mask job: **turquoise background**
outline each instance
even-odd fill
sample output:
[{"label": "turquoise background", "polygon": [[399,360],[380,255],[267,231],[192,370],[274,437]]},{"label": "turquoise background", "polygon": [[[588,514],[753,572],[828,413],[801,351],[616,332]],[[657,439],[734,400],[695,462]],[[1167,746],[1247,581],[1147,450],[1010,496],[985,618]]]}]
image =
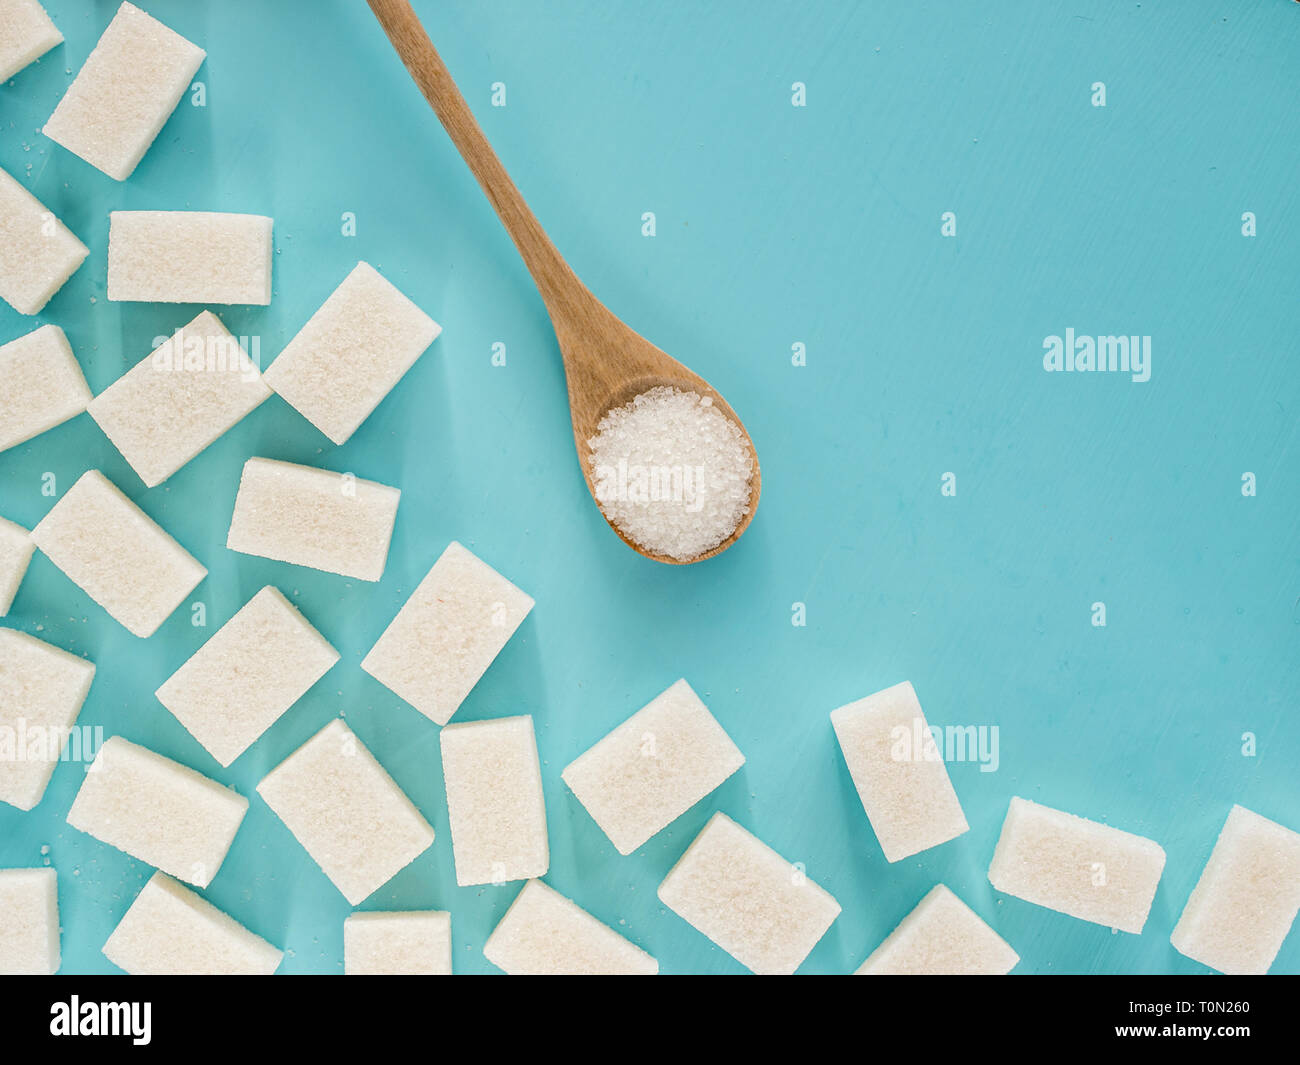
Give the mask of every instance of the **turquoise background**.
[{"label": "turquoise background", "polygon": [[[554,886],[658,956],[665,972],[742,972],[739,965],[657,901],[654,888],[715,808],[731,814],[835,895],[844,911],[800,971],[850,972],[938,880],[955,890],[1023,955],[1017,972],[1207,972],[1172,949],[1167,938],[1234,801],[1300,830],[1300,434],[1295,309],[1300,263],[1300,6],[1288,0],[1109,2],[641,4],[606,0],[425,0],[416,6],[506,165],[572,266],[619,316],[716,384],[746,421],[763,463],[763,504],[739,546],[697,567],[663,567],[629,552],[597,514],[575,464],[560,359],[540,298],[488,205],[363,3],[150,1],[145,8],[206,49],[206,108],[184,100],[130,181],[119,185],[38,133],[118,4],[48,2],[68,42],[0,88],[0,165],[20,178],[90,246],[90,258],[36,320],[0,307],[0,342],[49,321],[64,326],[96,394],[200,309],[106,302],[107,213],[114,208],[227,210],[275,216],[274,303],[218,311],[269,362],[358,260],[367,259],[445,326],[443,335],[345,447],[337,447],[275,397],[159,488],[148,491],[86,415],[0,455],[0,514],[30,526],[46,513],[42,473],[66,487],[98,466],[207,566],[205,630],[182,608],[149,640],[133,638],[38,554],[6,622],[94,660],[99,669],[80,721],[150,746],[250,795],[253,806],[207,898],[289,952],[281,972],[341,973],[345,901],[252,790],[267,771],[340,712],[436,827],[436,844],[364,907],[450,909],[459,973],[492,971],[480,948],[520,887],[456,888],[435,727],[359,669],[359,661],[449,540],[456,537],[537,598],[538,605],[456,718],[534,714],[545,782]],[[558,778],[568,761],[682,675],[696,688],[748,757],[744,770],[633,856],[620,857]],[[885,863],[833,740],[829,710],[908,678],[933,724],[998,725],[1000,767],[950,766],[971,832],[896,865]],[[265,583],[282,588],[342,654],[342,661],[227,772],[153,699],[154,689]],[[1020,795],[1157,839],[1169,860],[1144,934],[1119,934],[992,892],[986,869],[1010,796]],[[223,546],[243,460],[256,454],[354,472],[404,490],[385,578],[373,585],[228,552]],[[60,874],[64,972],[113,971],[99,949],[152,870],[65,825],[83,767],[67,763],[33,813],[0,807],[0,867],[51,862]],[[1042,338],[1065,331],[1152,335],[1152,380],[1044,373]],[[1273,971],[1300,972],[1300,934],[1291,935]],[[807,108],[791,107],[792,82],[807,83]],[[957,213],[957,237],[940,236],[942,212]],[[1256,212],[1259,236],[1242,237],[1242,212]],[[493,82],[506,83],[507,107],[489,106]],[[1242,497],[1244,471],[1257,475],[1258,497]],[[1107,107],[1091,106],[1093,82],[1106,83]],[[1091,625],[1093,602],[1106,602],[1107,627]],[[641,236],[644,211],[656,212],[657,236]],[[957,496],[940,495],[943,473],[957,474]]]}]

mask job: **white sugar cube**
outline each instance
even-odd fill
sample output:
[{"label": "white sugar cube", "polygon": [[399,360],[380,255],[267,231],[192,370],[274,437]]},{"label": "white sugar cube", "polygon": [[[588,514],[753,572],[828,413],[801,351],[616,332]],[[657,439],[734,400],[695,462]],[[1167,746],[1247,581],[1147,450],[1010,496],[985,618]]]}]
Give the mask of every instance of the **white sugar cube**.
[{"label": "white sugar cube", "polygon": [[549,867],[549,847],[539,760],[531,716],[519,716],[446,726],[441,733],[441,751],[456,876],[459,886],[500,883],[543,876]]},{"label": "white sugar cube", "polygon": [[367,263],[358,264],[275,360],[266,373],[266,383],[336,444],[344,444],[440,333],[441,327]]},{"label": "white sugar cube", "polygon": [[0,618],[7,615],[24,576],[35,548],[28,530],[13,522],[0,517]]},{"label": "white sugar cube", "polygon": [[344,963],[346,975],[452,975],[451,914],[439,911],[355,912],[344,921]]},{"label": "white sugar cube", "polygon": [[335,664],[340,654],[316,631],[276,588],[269,586],[262,589],[156,691],[157,698],[223,766],[229,766]]},{"label": "white sugar cube", "polygon": [[0,452],[13,447],[70,419],[84,411],[91,399],[89,388],[63,331],[55,325],[47,325],[0,347]]},{"label": "white sugar cube", "polygon": [[724,814],[716,813],[665,877],[657,892],[662,902],[747,968],[758,974],[793,974],[842,911],[834,897],[807,877],[802,866],[791,863]]},{"label": "white sugar cube", "polygon": [[[0,629],[0,801],[27,811],[40,803],[87,695],[95,673],[94,664],[26,634],[8,628]],[[79,735],[76,753],[81,753]]]},{"label": "white sugar cube", "polygon": [[535,604],[533,599],[457,542],[452,541],[360,664],[364,670],[437,724],[446,725]]},{"label": "white sugar cube", "polygon": [[856,975],[1005,975],[1019,962],[1019,955],[990,927],[943,884],[933,888],[868,958],[857,971]]},{"label": "white sugar cube", "polygon": [[249,805],[246,798],[187,767],[115,735],[103,743],[67,816],[69,825],[179,879],[205,888],[213,879],[226,856]]},{"label": "white sugar cube", "polygon": [[968,831],[969,827],[911,683],[905,682],[834,710],[830,716],[840,746],[862,804],[887,860],[892,863],[950,840]]},{"label": "white sugar cube", "polygon": [[149,488],[162,483],[271,395],[258,370],[238,342],[212,312],[203,311],[89,403],[88,412]]},{"label": "white sugar cube", "polygon": [[61,43],[64,38],[40,4],[34,0],[0,0],[0,82],[6,81],[19,71]]},{"label": "white sugar cube", "polygon": [[1181,954],[1228,975],[1265,975],[1273,963],[1300,909],[1300,834],[1238,805],[1234,805],[1170,939]]},{"label": "white sugar cube", "polygon": [[484,956],[509,975],[656,975],[659,969],[657,960],[564,896],[539,880],[529,880],[484,944]]},{"label": "white sugar cube", "polygon": [[1010,805],[989,869],[989,881],[999,891],[1086,921],[1138,934],[1146,921],[1166,859],[1164,850],[1152,840],[1014,796]]},{"label": "white sugar cube", "polygon": [[107,291],[109,301],[266,305],[271,301],[272,218],[256,215],[186,211],[115,211],[110,214]]},{"label": "white sugar cube", "polygon": [[744,764],[744,756],[684,679],[678,681],[594,745],[562,771],[562,778],[620,852],[627,856],[720,785]]},{"label": "white sugar cube", "polygon": [[208,571],[96,469],[85,473],[53,507],[31,533],[35,545],[76,584],[133,634],[148,638],[205,576]]},{"label": "white sugar cube", "polygon": [[257,791],[351,904],[357,905],[413,861],[433,843],[434,830],[371,753],[341,720],[335,719],[260,781]]},{"label": "white sugar cube", "polygon": [[54,975],[60,966],[60,931],[57,897],[57,877],[53,868],[19,868],[15,869],[0,869],[0,975]]},{"label": "white sugar cube", "polygon": [[152,875],[102,948],[108,960],[132,975],[271,975],[278,967],[284,954],[191,890],[162,873]]},{"label": "white sugar cube", "polygon": [[129,177],[176,107],[206,55],[204,51],[130,3],[123,3],[44,127],[44,134],[119,182]]},{"label": "white sugar cube", "polygon": [[57,219],[52,212],[11,175],[0,168],[0,297],[22,315],[34,315],[43,309],[50,299],[79,267],[88,254],[87,247]]},{"label": "white sugar cube", "polygon": [[401,492],[396,488],[323,469],[261,458],[250,458],[244,466],[227,540],[228,549],[373,582],[382,578]]}]

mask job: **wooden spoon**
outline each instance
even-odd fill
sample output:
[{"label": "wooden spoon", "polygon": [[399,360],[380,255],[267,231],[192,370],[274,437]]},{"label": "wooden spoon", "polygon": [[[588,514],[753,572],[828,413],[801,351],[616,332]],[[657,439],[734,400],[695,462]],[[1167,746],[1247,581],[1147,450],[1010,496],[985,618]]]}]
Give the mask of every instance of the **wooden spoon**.
[{"label": "wooden spoon", "polygon": [[630,540],[612,521],[610,525],[626,543],[641,554],[661,562],[677,564],[700,561],[720,553],[736,541],[749,525],[758,504],[762,476],[751,439],[733,409],[709,383],[639,335],[597,300],[566,263],[535,218],[483,134],[451,76],[407,0],[367,0],[407,68],[488,197],[517,248],[540,291],[557,336],[565,368],[576,449],[588,488],[596,499],[588,443],[603,415],[651,388],[665,386],[693,392],[710,399],[741,431],[753,457],[749,507],[732,534],[714,549],[687,561],[656,554]]}]

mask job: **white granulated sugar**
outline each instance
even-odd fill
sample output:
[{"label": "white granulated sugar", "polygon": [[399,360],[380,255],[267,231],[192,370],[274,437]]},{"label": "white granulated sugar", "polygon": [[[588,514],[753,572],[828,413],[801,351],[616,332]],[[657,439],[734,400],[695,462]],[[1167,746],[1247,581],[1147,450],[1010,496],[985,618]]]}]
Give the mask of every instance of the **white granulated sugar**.
[{"label": "white granulated sugar", "polygon": [[344,922],[344,975],[452,975],[451,914],[444,911],[370,911],[351,914]]},{"label": "white granulated sugar", "polygon": [[[0,801],[22,810],[30,810],[41,800],[89,690],[96,668],[94,664],[24,633],[5,628],[0,630]],[[88,757],[90,752],[83,752],[80,733],[76,734],[76,752]]]},{"label": "white granulated sugar", "polygon": [[344,444],[440,333],[441,327],[369,264],[362,262],[357,265],[278,356],[266,374],[266,381],[274,390],[336,444]]},{"label": "white granulated sugar", "polygon": [[989,880],[997,890],[1074,917],[1122,931],[1140,933],[1148,917],[1165,862],[1165,851],[1150,839],[1013,796],[988,872]]},{"label": "white granulated sugar", "polygon": [[608,519],[630,540],[651,553],[682,561],[693,560],[717,547],[731,535],[748,512],[751,494],[752,454],[744,432],[714,405],[710,397],[669,387],[655,387],[635,397],[630,404],[609,411],[599,422],[597,435],[588,440],[592,478],[598,502]]},{"label": "white granulated sugar", "polygon": [[27,569],[35,547],[28,531],[24,527],[0,517],[0,617],[6,617]]},{"label": "white granulated sugar", "polygon": [[53,868],[20,868],[16,869],[0,869],[0,975],[54,975],[60,966],[60,933],[57,899],[57,875]]},{"label": "white granulated sugar", "polygon": [[257,786],[258,793],[352,905],[360,903],[428,849],[434,840],[433,828],[355,734],[337,718],[276,767]]},{"label": "white granulated sugar", "polygon": [[336,663],[340,655],[302,616],[275,587],[267,586],[255,595],[155,692],[158,699],[223,766],[229,766]]},{"label": "white granulated sugar", "polygon": [[1179,953],[1228,975],[1263,975],[1270,969],[1300,909],[1300,834],[1236,804],[1231,810],[1208,861],[1170,938]]},{"label": "white granulated sugar", "polygon": [[0,347],[0,452],[13,447],[74,417],[84,411],[91,400],[90,390],[64,333],[58,326],[45,325]]},{"label": "white granulated sugar", "polygon": [[91,401],[87,411],[147,485],[153,487],[167,479],[272,394],[239,342],[211,312],[204,311]]},{"label": "white granulated sugar", "polygon": [[68,814],[67,821],[73,827],[179,879],[205,888],[215,876],[249,807],[248,799],[190,768],[117,736],[104,741]]},{"label": "white granulated sugar", "polygon": [[743,765],[745,757],[683,678],[635,713],[565,768],[561,777],[622,855],[630,854],[715,789]]},{"label": "white granulated sugar", "polygon": [[123,3],[43,129],[46,136],[120,182],[129,177],[176,107],[206,55],[204,51],[130,3]]},{"label": "white granulated sugar", "polygon": [[269,975],[275,972],[283,957],[282,952],[192,891],[162,873],[153,874],[102,948],[107,959],[131,975]]},{"label": "white granulated sugar", "polygon": [[0,82],[6,81],[16,73],[62,42],[64,38],[37,0],[0,0]]},{"label": "white granulated sugar", "polygon": [[0,168],[0,297],[22,315],[37,314],[81,264],[88,254],[88,248],[56,218],[53,213],[12,176]]},{"label": "white granulated sugar", "polygon": [[111,301],[177,303],[269,305],[271,297],[273,219],[265,216],[191,211],[113,211],[110,215],[106,297]]},{"label": "white granulated sugar", "polygon": [[509,975],[656,975],[659,969],[657,960],[564,896],[539,880],[529,880],[484,945],[484,957]]},{"label": "white granulated sugar", "polygon": [[857,971],[856,975],[1005,975],[1019,962],[1019,956],[1005,941],[947,887],[941,884],[935,886],[867,959]]},{"label": "white granulated sugar", "polygon": [[96,469],[88,471],[61,497],[31,533],[34,543],[59,569],[135,636],[147,637],[152,634],[206,575],[206,569]]}]

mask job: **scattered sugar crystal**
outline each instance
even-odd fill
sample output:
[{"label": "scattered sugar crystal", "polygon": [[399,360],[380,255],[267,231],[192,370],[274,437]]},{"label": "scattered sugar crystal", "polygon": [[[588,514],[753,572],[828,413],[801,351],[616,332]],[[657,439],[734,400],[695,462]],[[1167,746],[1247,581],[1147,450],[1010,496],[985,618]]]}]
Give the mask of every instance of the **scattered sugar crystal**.
[{"label": "scattered sugar crystal", "polygon": [[629,404],[609,411],[599,422],[597,435],[589,439],[590,465],[598,502],[608,519],[630,540],[651,553],[687,563],[718,547],[733,533],[749,510],[753,465],[751,449],[743,431],[704,395],[669,387],[655,387],[635,397]]}]

